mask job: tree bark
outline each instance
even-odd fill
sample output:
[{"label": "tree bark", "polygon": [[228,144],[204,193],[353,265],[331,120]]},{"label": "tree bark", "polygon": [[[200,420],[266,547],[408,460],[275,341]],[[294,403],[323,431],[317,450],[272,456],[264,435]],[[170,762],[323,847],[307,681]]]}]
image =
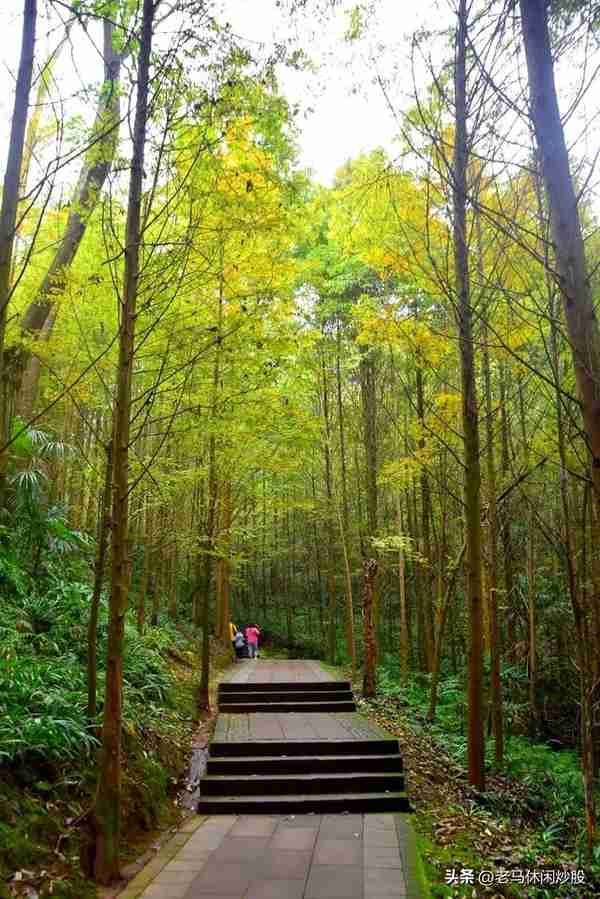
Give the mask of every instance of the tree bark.
[{"label": "tree bark", "polygon": [[[25,0],[23,8],[23,25],[19,67],[17,77],[15,97],[0,210],[0,386],[3,392],[3,400],[0,404],[0,446],[6,442],[10,425],[7,400],[8,392],[4,396],[5,366],[4,349],[8,309],[12,291],[13,256],[19,196],[19,190],[32,79],[37,20],[37,0]],[[4,500],[4,484],[6,475],[7,455],[6,450],[0,454],[0,506]]]},{"label": "tree bark", "polygon": [[324,354],[324,350],[321,358],[322,380],[322,405],[325,431],[324,442],[325,481],[327,503],[328,567],[327,577],[329,608],[328,639],[328,657],[331,664],[335,664],[336,658],[336,620],[337,602],[335,576],[334,530],[333,525],[334,510],[331,457],[331,431],[329,409],[329,398],[328,381]]},{"label": "tree bark", "polygon": [[376,694],[376,653],[374,609],[377,570],[378,566],[376,559],[364,559],[363,564],[363,582],[364,586],[363,603],[364,649],[365,656],[364,660],[363,693],[366,698],[374,698]]},{"label": "tree bark", "polygon": [[462,389],[462,420],[463,424],[465,473],[464,489],[465,503],[466,577],[470,632],[468,700],[469,715],[468,730],[468,773],[470,784],[483,791],[485,782],[484,763],[483,686],[483,642],[481,576],[481,527],[479,426],[470,292],[466,213],[468,152],[466,110],[466,69],[467,13],[466,0],[459,0],[455,73],[455,102],[456,108],[453,174],[453,230],[457,309]]},{"label": "tree bark", "polygon": [[[422,606],[423,639],[426,670],[431,672],[434,652],[433,615],[432,603],[433,587],[433,563],[430,528],[431,516],[431,499],[428,474],[422,458],[419,477],[421,500],[421,518],[423,549],[423,555],[426,561],[421,573],[423,591],[421,599]],[[425,419],[424,390],[422,363],[417,356],[416,365],[416,394],[417,412],[420,429],[418,444],[419,450],[423,451],[425,447],[424,431]]]},{"label": "tree bark", "polygon": [[126,224],[125,260],[119,341],[117,391],[114,414],[113,457],[113,514],[111,588],[104,711],[98,785],[94,813],[96,839],[94,873],[98,883],[106,884],[119,877],[119,859],[121,804],[121,742],[124,629],[128,598],[129,575],[128,552],[130,411],[131,407],[137,294],[140,269],[140,232],[144,155],[145,151],[154,4],[153,0],[143,0],[143,13],[138,64],[137,97],[133,137],[133,149]]},{"label": "tree bark", "polygon": [[218,496],[216,438],[214,430],[217,413],[217,403],[220,386],[223,320],[225,296],[224,291],[224,245],[222,243],[219,285],[216,341],[211,392],[210,411],[211,431],[209,439],[208,464],[208,497],[206,531],[206,549],[204,557],[204,572],[203,585],[204,591],[202,611],[202,639],[201,672],[197,705],[199,713],[210,714],[210,605],[213,564],[214,541]]},{"label": "tree bark", "polygon": [[435,641],[431,684],[430,703],[427,718],[430,722],[435,719],[437,702],[437,696],[441,663],[443,641],[446,627],[447,618],[459,571],[462,564],[466,549],[466,543],[464,543],[450,574],[445,593],[437,610],[435,633]]},{"label": "tree bark", "polygon": [[354,622],[352,584],[349,555],[350,555],[350,536],[349,513],[347,489],[346,446],[345,438],[344,415],[342,396],[341,367],[341,332],[339,322],[337,331],[336,362],[336,379],[340,458],[340,467],[342,494],[341,536],[346,578],[346,637],[347,649],[351,662],[352,674],[354,678],[356,666],[356,651],[354,629]]},{"label": "tree bark", "polygon": [[568,155],[555,86],[553,61],[548,28],[547,7],[545,0],[520,0],[522,28],[528,74],[531,114],[541,165],[541,171],[549,204],[551,230],[555,252],[557,272],[579,396],[591,458],[591,474],[596,504],[600,509],[600,334],[585,256],[585,249],[575,189],[570,170]]},{"label": "tree bark", "polygon": [[90,607],[90,615],[88,626],[87,688],[88,693],[87,710],[88,720],[94,723],[97,713],[97,632],[100,602],[103,585],[111,522],[112,474],[112,458],[113,450],[112,437],[106,447],[105,477],[100,506],[101,510],[98,530],[97,547],[93,592]]},{"label": "tree bark", "polygon": [[[400,668],[401,682],[406,685],[408,675],[409,653],[409,641],[406,584],[406,563],[404,550],[400,548],[398,555],[399,610],[399,620],[400,629],[399,648]],[[403,521],[401,500],[398,493],[396,496],[396,506],[397,526],[399,534],[402,535],[403,531]]]},{"label": "tree bark", "polygon": [[229,569],[230,535],[232,518],[231,497],[231,482],[227,479],[222,487],[221,524],[219,537],[222,542],[221,553],[217,561],[217,580],[218,588],[217,592],[218,616],[220,627],[217,632],[220,639],[225,645],[230,646],[229,624],[231,619],[230,606],[230,573]]}]

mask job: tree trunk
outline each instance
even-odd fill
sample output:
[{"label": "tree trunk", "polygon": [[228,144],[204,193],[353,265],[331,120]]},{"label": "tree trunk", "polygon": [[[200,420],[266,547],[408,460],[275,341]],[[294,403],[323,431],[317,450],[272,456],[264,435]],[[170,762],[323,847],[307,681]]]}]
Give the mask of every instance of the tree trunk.
[{"label": "tree trunk", "polygon": [[[484,322],[482,338],[483,342],[483,358],[486,418],[486,449],[488,506],[487,519],[488,553],[487,558],[488,574],[487,578],[488,616],[490,655],[490,669],[492,731],[494,739],[494,754],[495,764],[500,768],[503,762],[504,748],[502,689],[501,678],[501,645],[498,621],[498,529],[496,470],[494,443],[492,389],[487,326]],[[479,262],[482,269],[482,249],[478,216]],[[485,283],[482,276],[481,283]]]},{"label": "tree trunk", "polygon": [[229,624],[231,619],[230,606],[230,575],[229,568],[230,536],[232,516],[231,499],[231,482],[226,480],[222,489],[221,524],[219,537],[222,542],[221,553],[217,561],[217,583],[218,587],[217,594],[218,616],[220,627],[217,631],[218,636],[225,645],[230,646]]},{"label": "tree trunk", "polygon": [[111,584],[104,712],[98,784],[94,813],[96,839],[94,872],[97,882],[106,884],[119,877],[119,861],[121,802],[121,746],[124,628],[128,597],[128,528],[130,420],[136,313],[139,274],[141,203],[148,106],[150,60],[154,6],[153,0],[143,0],[143,13],[138,64],[137,97],[133,137],[133,149],[126,224],[125,263],[121,309],[117,393],[114,411],[113,460],[113,515]]},{"label": "tree trunk", "polygon": [[335,664],[336,658],[336,610],[337,604],[335,574],[334,529],[333,525],[334,511],[331,458],[331,432],[329,410],[329,400],[328,381],[324,353],[323,351],[322,360],[322,403],[325,433],[324,446],[325,476],[325,482],[327,501],[328,568],[327,582],[328,586],[329,610],[328,641],[328,657],[331,664]]},{"label": "tree trunk", "polygon": [[[512,518],[510,497],[507,497],[501,505],[501,526],[505,601],[506,633],[506,657],[509,662],[514,662],[514,650],[516,642],[515,619],[512,608],[514,597],[514,579],[512,534],[511,527]],[[501,420],[501,467],[503,478],[507,478],[510,472],[509,433],[509,422],[506,392],[506,374],[505,367],[501,362],[500,369],[500,398]]]},{"label": "tree trunk", "polygon": [[[374,351],[360,346],[360,357],[359,374],[361,395],[363,426],[363,435],[365,450],[367,498],[367,532],[362,546],[363,562],[368,561],[375,564],[375,572],[377,567],[374,560],[368,558],[375,552],[371,541],[376,537],[378,521],[376,420],[376,392]],[[377,593],[375,589],[375,575],[369,582],[369,589],[372,593],[373,637],[373,665],[377,664],[378,656],[377,637],[379,614]]]},{"label": "tree trunk", "polygon": [[149,504],[148,497],[146,497],[145,504],[145,526],[143,544],[144,550],[144,554],[142,570],[137,601],[137,627],[140,634],[144,634],[146,618],[146,600],[149,586],[152,560],[152,546],[154,537],[153,530],[153,524],[154,510]]},{"label": "tree trunk", "polygon": [[201,669],[197,706],[199,713],[210,714],[210,606],[213,563],[214,541],[218,495],[216,448],[216,440],[214,429],[217,412],[217,404],[220,382],[224,304],[224,246],[222,244],[219,286],[217,327],[210,408],[210,416],[212,428],[209,439],[208,468],[208,498],[206,532],[206,549],[204,559],[204,574],[203,583],[204,591],[202,611],[202,646]]},{"label": "tree trunk", "polygon": [[364,582],[363,605],[364,649],[365,656],[364,660],[363,693],[366,698],[374,698],[376,694],[376,651],[374,613],[374,607],[376,587],[375,585],[378,565],[376,559],[364,559],[363,564],[363,578]]},{"label": "tree trunk", "polygon": [[[422,459],[419,477],[421,500],[421,518],[423,549],[423,555],[426,561],[421,574],[423,590],[421,599],[422,607],[423,638],[426,670],[431,672],[434,650],[433,619],[432,599],[433,591],[433,564],[430,529],[431,515],[431,499],[428,474]],[[425,420],[424,391],[422,363],[417,356],[416,365],[416,394],[417,412],[420,429],[418,443],[419,450],[423,452],[425,448],[424,430]]]},{"label": "tree trunk", "polygon": [[571,176],[567,150],[555,86],[553,62],[548,29],[546,0],[520,0],[522,27],[528,74],[531,113],[541,165],[541,171],[549,203],[551,228],[556,260],[556,266],[578,390],[591,457],[591,474],[596,504],[600,507],[600,334],[585,256],[585,250],[574,184]]},{"label": "tree trunk", "polygon": [[458,575],[466,550],[466,543],[463,543],[460,553],[451,571],[444,595],[437,610],[437,618],[434,635],[435,639],[431,684],[430,703],[427,718],[430,722],[435,719],[437,702],[437,695],[441,665],[442,650],[448,612],[453,595]]},{"label": "tree trunk", "polygon": [[456,111],[453,174],[453,230],[457,312],[461,369],[465,475],[464,492],[465,499],[466,577],[470,632],[468,700],[469,713],[468,734],[468,770],[470,783],[480,790],[484,790],[483,655],[482,600],[481,591],[481,539],[480,476],[478,412],[469,274],[466,213],[468,152],[466,114],[466,65],[467,15],[466,0],[459,0],[455,76],[455,99]]},{"label": "tree trunk", "polygon": [[348,506],[346,456],[343,401],[342,403],[341,369],[341,330],[338,322],[337,334],[336,371],[337,405],[339,434],[341,483],[342,491],[342,511],[340,527],[346,579],[346,637],[347,649],[351,662],[352,674],[354,678],[356,666],[356,653],[354,629],[352,583],[349,556],[350,546],[349,510]]},{"label": "tree trunk", "polygon": [[[400,629],[399,650],[400,648],[400,672],[402,684],[406,684],[408,675],[409,653],[409,641],[407,607],[406,584],[406,564],[404,551],[401,547],[398,554],[399,609]],[[403,522],[401,500],[397,493],[396,498],[397,527],[400,535],[403,533]]]},{"label": "tree trunk", "polygon": [[[37,19],[37,0],[25,0],[23,8],[23,23],[20,59],[15,92],[15,97],[0,210],[0,386],[4,394],[0,406],[0,447],[5,444],[9,431],[8,390],[4,396],[5,380],[5,366],[4,349],[8,309],[12,291],[13,255],[19,197],[19,190],[32,79]],[[4,501],[4,486],[8,454],[4,450],[0,455],[0,507]]]},{"label": "tree trunk", "polygon": [[94,722],[97,714],[97,631],[100,601],[102,590],[110,529],[111,500],[112,492],[112,437],[106,448],[105,478],[100,505],[101,509],[98,531],[97,550],[93,592],[90,607],[90,615],[88,627],[87,689],[88,693],[87,712],[89,722]]}]

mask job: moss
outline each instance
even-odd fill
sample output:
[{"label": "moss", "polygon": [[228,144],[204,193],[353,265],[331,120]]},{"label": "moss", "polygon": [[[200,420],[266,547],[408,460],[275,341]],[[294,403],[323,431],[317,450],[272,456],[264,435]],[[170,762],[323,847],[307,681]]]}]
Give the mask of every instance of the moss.
[{"label": "moss", "polygon": [[125,801],[125,811],[128,818],[138,822],[143,829],[150,830],[159,823],[161,809],[168,796],[167,791],[169,780],[169,773],[161,763],[154,758],[141,756],[130,761],[127,774]]}]

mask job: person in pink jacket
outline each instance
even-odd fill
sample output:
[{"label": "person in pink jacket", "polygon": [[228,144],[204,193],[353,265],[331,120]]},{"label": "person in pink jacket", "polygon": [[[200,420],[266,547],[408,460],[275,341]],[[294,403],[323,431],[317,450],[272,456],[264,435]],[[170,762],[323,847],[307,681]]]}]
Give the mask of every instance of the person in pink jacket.
[{"label": "person in pink jacket", "polygon": [[260,634],[260,630],[256,624],[250,624],[245,631],[245,635],[248,647],[249,659],[256,659],[258,652],[258,642]]}]

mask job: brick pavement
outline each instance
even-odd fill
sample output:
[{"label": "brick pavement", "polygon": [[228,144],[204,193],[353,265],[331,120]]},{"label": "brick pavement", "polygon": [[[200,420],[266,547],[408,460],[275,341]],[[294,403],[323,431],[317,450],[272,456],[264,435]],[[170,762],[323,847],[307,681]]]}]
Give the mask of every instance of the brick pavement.
[{"label": "brick pavement", "polygon": [[145,868],[129,885],[121,899],[410,899],[421,895],[410,878],[405,878],[406,859],[402,852],[401,814],[360,814],[277,816],[216,816],[205,819],[170,859],[166,856],[161,867],[158,858],[150,880]]}]

